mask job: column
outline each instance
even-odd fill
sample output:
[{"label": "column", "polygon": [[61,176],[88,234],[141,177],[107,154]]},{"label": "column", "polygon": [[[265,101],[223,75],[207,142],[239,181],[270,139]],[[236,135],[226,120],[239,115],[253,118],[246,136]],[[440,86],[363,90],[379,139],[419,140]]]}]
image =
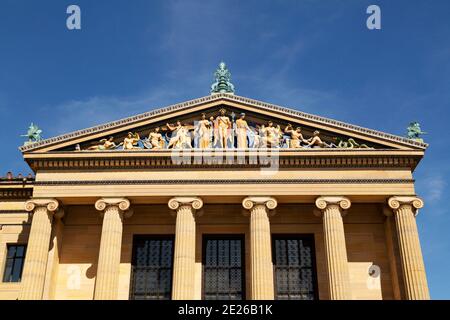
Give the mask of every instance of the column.
[{"label": "column", "polygon": [[412,196],[411,197],[395,196],[388,199],[388,205],[392,210],[394,215],[400,253],[402,269],[404,280],[406,298],[409,300],[426,300],[430,299],[422,253],[419,238],[415,217],[419,209],[423,207],[423,202],[420,198]]},{"label": "column", "polygon": [[25,202],[25,210],[32,213],[32,221],[22,278],[21,290],[19,296],[19,300],[42,300],[46,275],[46,271],[52,226],[53,215],[59,207],[58,201],[54,199],[33,199]]},{"label": "column", "polygon": [[271,246],[271,237],[269,217],[269,210],[274,210],[277,206],[277,200],[271,197],[248,197],[243,200],[242,204],[245,209],[249,210],[250,214],[250,228],[251,246],[250,250],[251,260],[251,292],[253,300],[274,300],[274,287],[273,268]]},{"label": "column", "polygon": [[342,217],[346,210],[350,208],[351,204],[350,199],[340,196],[334,196],[332,197],[321,197],[317,198],[315,203],[319,211],[316,211],[316,215],[322,216],[323,220],[324,236],[329,285],[330,300],[347,300],[352,299],[350,285],[348,264],[343,221]]},{"label": "column", "polygon": [[118,291],[120,264],[121,250],[123,227],[123,219],[132,215],[132,211],[128,210],[130,206],[129,200],[122,198],[105,198],[98,200],[95,204],[95,208],[100,211],[103,217],[102,229],[96,279],[94,298],[96,300],[116,300],[118,295]]},{"label": "column", "polygon": [[61,253],[62,241],[64,226],[63,218],[65,214],[64,209],[58,209],[54,215],[54,219],[50,243],[50,250],[49,250],[45,284],[43,295],[43,300],[53,300],[54,298],[57,284],[57,280],[59,268],[59,257]]},{"label": "column", "polygon": [[194,299],[195,273],[196,228],[195,215],[196,210],[202,209],[203,202],[200,198],[194,197],[176,197],[171,199],[168,203],[169,208],[176,212],[175,248],[174,256],[173,273],[172,300],[190,300]]}]

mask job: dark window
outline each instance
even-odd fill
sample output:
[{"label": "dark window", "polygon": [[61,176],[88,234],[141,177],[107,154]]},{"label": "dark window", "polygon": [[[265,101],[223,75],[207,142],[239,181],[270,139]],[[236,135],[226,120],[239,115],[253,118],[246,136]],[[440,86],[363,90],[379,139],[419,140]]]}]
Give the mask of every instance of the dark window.
[{"label": "dark window", "polygon": [[245,293],[244,270],[245,266],[244,259],[244,240],[243,236],[205,236],[203,240],[203,296],[205,300],[241,300],[245,298]]},{"label": "dark window", "polygon": [[174,241],[172,236],[135,236],[133,243],[132,271],[131,282],[130,299],[139,300],[166,300],[171,299]]},{"label": "dark window", "polygon": [[4,273],[3,282],[20,282],[21,280],[26,250],[26,245],[15,245],[7,245],[7,255]]},{"label": "dark window", "polygon": [[311,300],[316,299],[317,295],[316,284],[316,274],[314,254],[314,248],[313,237],[309,236],[286,236],[273,236],[273,250],[275,290],[275,295],[276,299],[304,300]]}]

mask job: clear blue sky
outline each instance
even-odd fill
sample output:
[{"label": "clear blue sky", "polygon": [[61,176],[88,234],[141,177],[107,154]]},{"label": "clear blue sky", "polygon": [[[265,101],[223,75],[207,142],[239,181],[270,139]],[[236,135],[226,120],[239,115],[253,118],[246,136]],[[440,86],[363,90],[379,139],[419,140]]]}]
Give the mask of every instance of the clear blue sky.
[{"label": "clear blue sky", "polygon": [[[450,0],[421,1],[309,0],[202,1],[86,0],[2,0],[0,4],[0,175],[10,171],[26,173],[30,172],[18,151],[29,123],[33,121],[43,128],[45,138],[209,94],[213,71],[221,59],[225,60],[231,69],[237,94],[403,136],[409,121],[420,121],[430,147],[415,174],[418,194],[424,198],[426,205],[417,217],[432,299],[450,299],[449,263],[450,259],[449,165],[450,75]],[[370,31],[365,27],[366,7],[371,4],[379,4],[382,11],[382,31]],[[66,27],[66,7],[71,4],[80,5],[82,12],[82,31],[69,31]]]}]

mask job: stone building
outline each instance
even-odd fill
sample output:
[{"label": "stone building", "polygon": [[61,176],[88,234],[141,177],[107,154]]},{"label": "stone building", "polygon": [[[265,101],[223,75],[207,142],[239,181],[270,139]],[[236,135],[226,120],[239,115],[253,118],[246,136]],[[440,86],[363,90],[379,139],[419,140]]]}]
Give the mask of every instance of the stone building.
[{"label": "stone building", "polygon": [[210,95],[113,122],[47,139],[31,142],[21,147],[23,157],[36,176],[27,178],[10,176],[0,180],[0,265],[3,275],[0,285],[0,299],[430,299],[415,217],[424,202],[415,194],[413,174],[427,147],[425,143],[325,118],[235,95],[226,66],[220,65]]}]

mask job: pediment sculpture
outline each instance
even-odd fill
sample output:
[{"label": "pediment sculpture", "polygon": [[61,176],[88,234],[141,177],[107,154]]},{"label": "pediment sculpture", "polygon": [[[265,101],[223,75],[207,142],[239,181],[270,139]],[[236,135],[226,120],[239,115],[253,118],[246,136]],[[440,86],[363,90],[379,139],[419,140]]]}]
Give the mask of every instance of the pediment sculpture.
[{"label": "pediment sculpture", "polygon": [[[308,138],[299,126],[295,127],[289,123],[284,128],[270,120],[260,124],[247,122],[245,113],[241,112],[236,120],[234,111],[228,116],[226,108],[220,108],[216,117],[212,116],[208,118],[206,113],[202,113],[200,118],[190,123],[178,120],[174,123],[168,123],[164,126],[158,126],[150,130],[147,137],[142,139],[138,132],[128,132],[121,143],[115,143],[113,137],[103,139],[97,144],[89,146],[82,150],[89,151],[128,150],[156,150],[179,149],[249,149],[268,148],[301,149],[329,148],[338,149],[374,149],[364,143],[360,143],[351,138],[335,138],[334,142],[324,141],[319,130],[314,130]],[[78,145],[76,150],[81,151]]]}]

